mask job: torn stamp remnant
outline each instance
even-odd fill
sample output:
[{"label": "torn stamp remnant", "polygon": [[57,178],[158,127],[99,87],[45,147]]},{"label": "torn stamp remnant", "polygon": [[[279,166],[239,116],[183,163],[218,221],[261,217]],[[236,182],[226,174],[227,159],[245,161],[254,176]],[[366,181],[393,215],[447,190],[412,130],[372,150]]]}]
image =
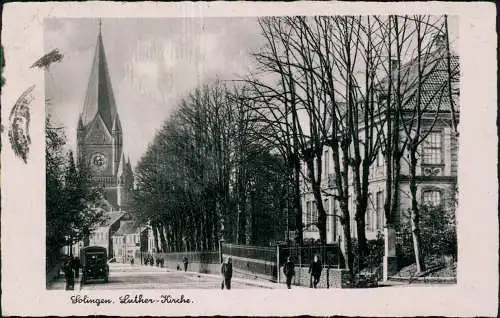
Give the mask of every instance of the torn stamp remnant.
[{"label": "torn stamp remnant", "polygon": [[31,67],[31,68],[35,68],[35,67],[39,68],[43,68],[48,71],[50,65],[53,63],[57,62],[61,62],[64,56],[62,53],[60,53],[58,49],[55,49],[48,53],[35,62]]},{"label": "torn stamp remnant", "polygon": [[36,85],[33,85],[25,90],[16,102],[11,111],[9,118],[9,130],[8,134],[12,149],[16,156],[20,157],[26,164],[31,142],[29,131],[30,115],[30,104],[34,98],[32,92]]}]

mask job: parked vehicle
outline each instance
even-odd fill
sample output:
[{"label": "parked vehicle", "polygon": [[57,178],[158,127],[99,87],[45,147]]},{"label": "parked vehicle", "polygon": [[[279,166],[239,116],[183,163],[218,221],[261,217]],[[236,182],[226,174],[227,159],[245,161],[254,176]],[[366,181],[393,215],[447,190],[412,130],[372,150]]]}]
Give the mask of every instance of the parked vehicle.
[{"label": "parked vehicle", "polygon": [[82,279],[81,283],[83,284],[92,279],[103,279],[106,284],[109,278],[109,267],[107,263],[107,252],[106,248],[98,246],[89,246],[81,249],[80,254],[80,258],[82,266]]}]

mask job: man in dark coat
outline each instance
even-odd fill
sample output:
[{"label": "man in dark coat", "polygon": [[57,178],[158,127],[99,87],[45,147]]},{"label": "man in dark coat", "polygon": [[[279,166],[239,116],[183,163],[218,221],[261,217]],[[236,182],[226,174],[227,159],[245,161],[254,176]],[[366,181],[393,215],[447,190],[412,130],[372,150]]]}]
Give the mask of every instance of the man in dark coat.
[{"label": "man in dark coat", "polygon": [[76,278],[79,278],[79,274],[81,266],[81,262],[79,258],[80,257],[75,257],[72,262],[72,264],[74,272]]},{"label": "man in dark coat", "polygon": [[322,265],[317,255],[316,256],[315,254],[314,259],[309,268],[310,277],[311,283],[311,287],[313,288],[317,288],[317,284],[319,283],[322,269]]},{"label": "man in dark coat", "polygon": [[186,272],[188,267],[188,259],[189,258],[185,257],[183,259],[184,269],[185,273]]},{"label": "man in dark coat", "polygon": [[74,276],[73,261],[72,257],[71,257],[66,260],[66,261],[63,266],[63,270],[65,275],[66,286],[66,290],[74,290],[75,277]]},{"label": "man in dark coat", "polygon": [[223,281],[221,286],[222,290],[224,287],[229,290],[231,289],[232,269],[232,261],[231,257],[228,257],[224,263],[223,261],[221,268],[221,272],[223,277]]},{"label": "man in dark coat", "polygon": [[295,266],[291,259],[291,257],[289,257],[288,256],[287,261],[284,265],[283,270],[286,277],[286,282],[288,290],[289,289],[291,289],[291,284],[293,277],[295,274]]}]

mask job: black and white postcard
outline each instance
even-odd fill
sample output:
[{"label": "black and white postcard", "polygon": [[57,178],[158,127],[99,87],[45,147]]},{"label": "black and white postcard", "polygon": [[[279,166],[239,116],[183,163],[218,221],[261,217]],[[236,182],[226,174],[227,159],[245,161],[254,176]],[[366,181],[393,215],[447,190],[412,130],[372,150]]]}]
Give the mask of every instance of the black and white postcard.
[{"label": "black and white postcard", "polygon": [[260,3],[125,3],[11,3],[4,7],[2,38],[2,309],[6,315],[277,315],[408,316],[421,315],[464,316],[494,315],[497,309],[498,271],[497,161],[494,6],[483,3],[388,3],[380,4],[336,2]]}]

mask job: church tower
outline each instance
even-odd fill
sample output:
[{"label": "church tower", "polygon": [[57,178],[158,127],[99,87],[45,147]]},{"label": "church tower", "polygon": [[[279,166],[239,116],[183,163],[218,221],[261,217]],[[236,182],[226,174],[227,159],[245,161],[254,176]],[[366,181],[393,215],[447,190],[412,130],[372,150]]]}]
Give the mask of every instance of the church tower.
[{"label": "church tower", "polygon": [[119,210],[123,208],[128,198],[133,182],[132,168],[125,160],[123,145],[123,132],[115,101],[105,53],[101,31],[101,22],[99,22],[99,31],[87,89],[82,112],[78,118],[77,139],[77,160],[89,167],[93,178],[104,190],[105,199],[111,204],[114,210]]}]

